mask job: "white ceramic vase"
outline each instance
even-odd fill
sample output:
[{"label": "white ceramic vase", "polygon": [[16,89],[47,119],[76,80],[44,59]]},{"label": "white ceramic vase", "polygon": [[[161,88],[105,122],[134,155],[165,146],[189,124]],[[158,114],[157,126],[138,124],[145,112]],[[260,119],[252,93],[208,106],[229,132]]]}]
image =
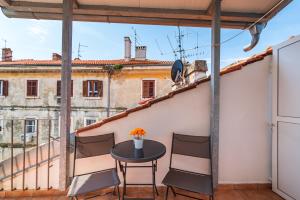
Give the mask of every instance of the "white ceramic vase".
[{"label": "white ceramic vase", "polygon": [[134,143],[135,149],[142,149],[143,147],[143,139],[138,139],[134,138],[133,141],[134,139]]}]

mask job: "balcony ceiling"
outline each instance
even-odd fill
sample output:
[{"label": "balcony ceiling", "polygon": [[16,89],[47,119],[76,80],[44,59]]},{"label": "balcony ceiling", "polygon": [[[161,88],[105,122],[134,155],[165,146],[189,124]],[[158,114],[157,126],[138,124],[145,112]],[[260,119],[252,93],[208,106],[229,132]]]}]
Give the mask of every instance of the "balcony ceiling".
[{"label": "balcony ceiling", "polygon": [[[211,27],[211,0],[74,0],[74,14],[73,19],[77,21],[103,22],[116,23],[149,24],[179,26],[206,27]],[[254,22],[263,17],[262,22],[268,21],[282,9],[292,1],[292,0],[239,0],[222,0],[222,12],[221,19],[223,28],[229,28],[244,29]],[[62,19],[62,0],[0,0],[0,5],[4,14],[8,17],[15,18],[44,19],[58,20]]]}]

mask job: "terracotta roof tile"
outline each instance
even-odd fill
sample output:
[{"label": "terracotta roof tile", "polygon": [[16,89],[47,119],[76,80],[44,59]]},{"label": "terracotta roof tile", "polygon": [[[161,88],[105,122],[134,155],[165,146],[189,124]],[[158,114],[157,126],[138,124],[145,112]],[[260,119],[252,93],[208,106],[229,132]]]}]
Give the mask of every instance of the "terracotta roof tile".
[{"label": "terracotta roof tile", "polygon": [[[127,110],[114,116],[104,119],[101,121],[96,123],[89,126],[84,127],[77,130],[76,133],[77,134],[96,128],[97,128],[111,121],[113,121],[128,116],[128,114],[142,110],[147,108],[154,104],[158,103],[167,99],[171,98],[175,95],[192,89],[197,87],[200,84],[210,81],[210,77],[207,77],[187,86],[183,88],[178,89],[167,94],[167,95],[154,99],[152,99],[148,101],[144,104]],[[220,75],[224,75],[235,71],[240,70],[245,66],[258,61],[262,60],[267,56],[272,54],[272,48],[268,48],[267,50],[259,54],[253,56],[246,59],[233,64],[226,67],[221,70]]]},{"label": "terracotta roof tile", "polygon": [[[112,65],[116,64],[129,65],[171,65],[174,63],[172,61],[168,61],[150,60],[135,60],[133,59],[129,61],[127,61],[123,59],[118,59],[116,60],[73,60],[72,63],[74,65]],[[42,66],[46,66],[50,65],[59,66],[61,65],[61,61],[47,60],[38,60],[29,59],[25,60],[15,60],[8,62],[1,62],[0,60],[0,66],[11,65],[15,65]]]}]

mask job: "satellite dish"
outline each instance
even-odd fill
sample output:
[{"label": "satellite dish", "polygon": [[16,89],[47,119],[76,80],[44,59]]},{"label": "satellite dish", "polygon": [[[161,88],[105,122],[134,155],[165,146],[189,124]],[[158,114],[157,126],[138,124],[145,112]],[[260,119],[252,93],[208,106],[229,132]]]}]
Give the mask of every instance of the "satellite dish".
[{"label": "satellite dish", "polygon": [[177,83],[180,81],[181,81],[183,72],[183,64],[181,60],[176,60],[172,66],[171,73],[171,77],[174,82]]}]

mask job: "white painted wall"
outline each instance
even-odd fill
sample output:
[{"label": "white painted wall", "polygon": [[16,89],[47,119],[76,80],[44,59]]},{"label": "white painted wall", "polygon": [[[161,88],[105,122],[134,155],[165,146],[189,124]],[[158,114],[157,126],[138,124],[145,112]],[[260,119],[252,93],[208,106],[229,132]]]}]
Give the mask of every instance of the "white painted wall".
[{"label": "white painted wall", "polygon": [[[220,156],[219,183],[268,183],[271,173],[271,137],[269,129],[270,115],[270,73],[269,69],[271,57],[270,55],[263,60],[249,65],[241,70],[222,76],[221,81],[220,138]],[[153,105],[149,108],[131,114],[127,117],[105,124],[98,128],[80,134],[89,135],[94,135],[115,132],[117,143],[122,141],[131,139],[128,134],[130,130],[136,127],[143,127],[149,133],[145,138],[156,140],[164,143],[167,147],[167,153],[159,162],[157,178],[157,183],[160,184],[168,169],[171,146],[171,136],[172,132],[199,135],[209,135],[210,88],[209,83],[202,83],[195,89],[179,94],[170,99],[164,101]],[[208,162],[201,160],[197,161],[192,159],[183,160],[181,156],[177,165],[186,169],[192,169],[196,171],[208,171]],[[134,168],[134,172],[129,174],[128,180],[135,182],[145,182],[150,181],[150,171],[145,173],[145,169],[138,170]],[[80,171],[97,169],[101,164],[96,166],[94,160],[85,160],[84,168]]]},{"label": "white painted wall", "polygon": [[[271,56],[267,56],[264,60],[251,64],[241,70],[221,76],[220,143],[219,183],[269,183],[271,174],[271,137],[269,125],[270,119],[270,73],[269,68],[271,61]],[[153,105],[146,109],[131,114],[124,118],[105,124],[98,128],[86,132],[80,133],[86,135],[95,135],[115,132],[116,138],[116,143],[131,139],[129,135],[130,130],[137,127],[143,127],[148,133],[146,138],[156,140],[165,144],[167,148],[167,152],[165,156],[158,161],[157,183],[160,184],[168,169],[171,146],[171,136],[172,132],[197,135],[209,135],[210,87],[209,82],[206,82],[193,89],[177,95],[172,98]],[[108,156],[101,159],[99,157],[83,159],[77,163],[77,173],[82,173],[99,169],[109,167],[113,164],[111,156]],[[176,156],[177,161],[174,166],[180,168],[209,173],[208,161],[203,159],[187,158],[180,156]],[[151,173],[150,169],[128,169],[128,181],[143,183],[151,181]],[[58,163],[54,162],[53,169],[57,169]],[[59,187],[53,181],[53,188]],[[120,178],[123,176],[119,174]]]}]

